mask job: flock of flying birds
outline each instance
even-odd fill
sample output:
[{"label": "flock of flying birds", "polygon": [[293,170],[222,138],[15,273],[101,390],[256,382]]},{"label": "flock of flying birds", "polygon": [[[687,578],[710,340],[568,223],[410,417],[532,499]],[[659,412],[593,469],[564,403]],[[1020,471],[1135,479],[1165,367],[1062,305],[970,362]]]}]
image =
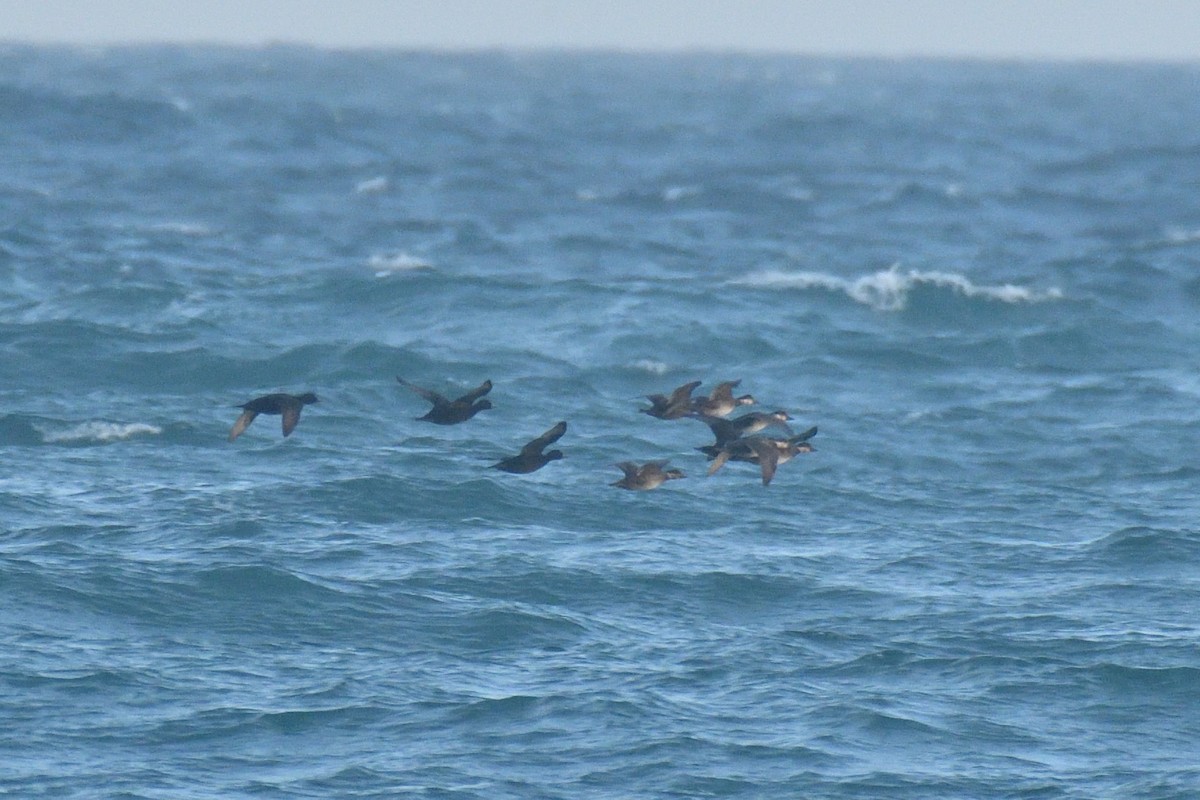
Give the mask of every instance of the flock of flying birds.
[{"label": "flock of flying birds", "polygon": [[[738,407],[757,403],[751,395],[734,396],[733,392],[741,380],[720,382],[706,398],[691,396],[702,381],[694,381],[678,387],[669,395],[655,394],[646,396],[652,405],[639,411],[662,420],[697,419],[708,425],[715,437],[714,443],[697,448],[711,460],[707,475],[714,474],[729,461],[749,462],[759,466],[764,487],[770,483],[779,465],[799,454],[813,452],[810,440],[819,430],[815,426],[795,435],[787,424],[792,419],[786,411],[751,411],[736,417],[728,416]],[[430,411],[416,419],[442,425],[459,424],[494,406],[486,397],[493,385],[490,379],[455,400],[397,377],[398,382],[431,403]],[[239,406],[243,410],[230,431],[229,441],[237,440],[259,414],[281,415],[283,436],[289,436],[297,426],[303,406],[318,402],[317,396],[310,392],[299,395],[280,393],[264,395]],[[531,473],[564,456],[560,449],[545,450],[566,433],[567,423],[562,421],[524,445],[518,453],[491,465],[495,469],[518,474]],[[610,485],[629,490],[644,491],[657,488],[667,481],[686,477],[680,469],[667,469],[668,460],[639,463],[628,461],[613,465],[623,471],[623,477]],[[762,433],[770,428],[782,430],[786,436],[770,436]]]}]

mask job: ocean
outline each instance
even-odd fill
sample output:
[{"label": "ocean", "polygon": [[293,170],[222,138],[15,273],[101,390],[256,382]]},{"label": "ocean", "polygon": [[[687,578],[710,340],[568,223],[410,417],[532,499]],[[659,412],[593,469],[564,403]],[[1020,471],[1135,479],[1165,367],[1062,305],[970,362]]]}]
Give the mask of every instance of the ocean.
[{"label": "ocean", "polygon": [[[449,53],[195,46],[76,48],[4,44],[0,59],[0,794],[23,798],[982,798],[1200,798],[1200,372],[1200,65],[839,59],[737,54]],[[651,418],[646,397],[698,380],[697,397],[731,379],[765,411],[787,410],[797,431],[816,425],[815,450],[784,462],[766,487],[757,466],[733,461],[709,476],[702,420]],[[227,436],[244,402],[271,392],[318,394],[287,439],[276,416],[261,416],[232,444]],[[431,406],[396,377],[455,398],[490,379],[492,408],[457,426],[417,421]],[[563,459],[523,476],[489,468],[561,420]],[[687,475],[649,493],[614,489],[619,462],[667,459]]]}]

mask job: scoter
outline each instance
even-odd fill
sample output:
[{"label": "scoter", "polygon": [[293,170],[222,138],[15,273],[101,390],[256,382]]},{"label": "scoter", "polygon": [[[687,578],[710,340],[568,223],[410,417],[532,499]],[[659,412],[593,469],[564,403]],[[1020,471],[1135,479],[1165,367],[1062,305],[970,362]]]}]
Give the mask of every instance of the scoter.
[{"label": "scoter", "polygon": [[566,421],[561,421],[538,437],[526,444],[517,455],[501,460],[490,467],[511,473],[524,474],[534,472],[552,461],[564,458],[562,451],[556,449],[543,453],[544,448],[558,440],[566,431],[567,425]]},{"label": "scoter", "polygon": [[680,469],[663,469],[670,462],[666,460],[648,462],[640,466],[633,462],[622,462],[614,465],[623,471],[625,477],[609,485],[633,491],[647,491],[657,488],[667,481],[677,479],[684,478],[685,474]]},{"label": "scoter", "polygon": [[716,438],[714,445],[718,447],[727,442],[746,436],[758,433],[773,425],[780,427],[790,434],[791,430],[787,423],[791,418],[785,410],[777,410],[772,412],[751,412],[732,419],[700,415],[696,417],[708,425]]},{"label": "scoter", "polygon": [[274,393],[259,397],[237,407],[243,409],[243,413],[238,417],[229,433],[229,442],[234,441],[240,436],[259,414],[282,415],[282,433],[285,438],[290,435],[298,423],[303,406],[319,402],[315,393],[308,392],[300,395],[294,395],[283,393]]},{"label": "scoter", "polygon": [[691,403],[691,410],[697,414],[712,417],[725,417],[737,407],[743,405],[751,405],[756,402],[755,398],[749,394],[734,397],[731,391],[740,384],[740,379],[719,383],[712,391],[708,397],[694,398]]},{"label": "scoter", "polygon": [[486,380],[477,388],[452,401],[438,393],[413,384],[398,376],[396,381],[413,391],[432,404],[432,408],[424,415],[415,419],[442,425],[451,425],[464,422],[479,412],[493,407],[488,399],[480,399],[492,389],[492,381]]},{"label": "scoter", "polygon": [[639,409],[641,412],[660,419],[668,420],[679,419],[689,415],[691,411],[691,393],[700,385],[702,381],[693,381],[676,388],[669,397],[661,394],[646,395],[647,399],[653,404],[650,408]]},{"label": "scoter", "polygon": [[769,485],[779,465],[799,454],[812,452],[816,449],[807,440],[816,434],[818,428],[814,427],[801,434],[787,439],[778,439],[756,436],[731,441],[720,447],[711,446],[700,449],[710,455],[713,460],[707,474],[711,476],[730,460],[743,461],[759,464],[764,487]]}]

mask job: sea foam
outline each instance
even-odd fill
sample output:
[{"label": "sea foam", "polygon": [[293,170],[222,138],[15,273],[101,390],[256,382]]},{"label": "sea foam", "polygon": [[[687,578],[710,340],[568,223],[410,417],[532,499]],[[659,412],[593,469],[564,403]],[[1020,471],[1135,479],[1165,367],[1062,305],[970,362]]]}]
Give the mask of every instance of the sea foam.
[{"label": "sea foam", "polygon": [[777,270],[767,270],[733,281],[732,284],[760,288],[818,289],[843,293],[855,301],[881,311],[899,311],[907,307],[911,292],[923,286],[947,289],[967,297],[977,297],[1007,303],[1032,303],[1061,299],[1062,293],[1057,287],[1041,291],[1011,284],[991,285],[979,285],[960,274],[940,271],[900,270],[897,266],[867,275],[851,279],[825,273],[808,271],[792,272]]},{"label": "sea foam", "polygon": [[149,436],[162,434],[162,427],[141,423],[115,423],[99,421],[89,421],[62,431],[44,434],[44,441],[48,443],[63,444],[88,443],[105,443],[123,440],[138,436]]}]

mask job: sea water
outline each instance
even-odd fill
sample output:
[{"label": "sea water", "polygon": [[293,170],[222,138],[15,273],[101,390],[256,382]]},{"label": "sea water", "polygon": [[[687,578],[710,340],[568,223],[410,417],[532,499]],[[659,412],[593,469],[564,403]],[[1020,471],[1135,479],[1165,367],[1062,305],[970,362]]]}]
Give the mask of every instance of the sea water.
[{"label": "sea water", "polygon": [[[291,47],[74,49],[7,45],[0,55],[0,791],[14,797],[94,798],[1194,798],[1200,795],[1200,97],[1197,65],[1074,64],[633,54],[346,52]],[[738,379],[762,410],[788,410],[796,431],[816,424],[815,451],[785,462],[766,488],[755,465],[732,463],[708,477],[703,422],[647,417],[645,395]],[[318,393],[290,438],[263,415],[232,445],[226,438],[243,402],[273,391]],[[454,397],[491,378],[493,409],[448,428],[414,420],[429,407],[396,376]],[[563,459],[527,476],[488,469],[561,419]],[[647,494],[616,490],[616,462],[667,459],[688,476]]]}]

